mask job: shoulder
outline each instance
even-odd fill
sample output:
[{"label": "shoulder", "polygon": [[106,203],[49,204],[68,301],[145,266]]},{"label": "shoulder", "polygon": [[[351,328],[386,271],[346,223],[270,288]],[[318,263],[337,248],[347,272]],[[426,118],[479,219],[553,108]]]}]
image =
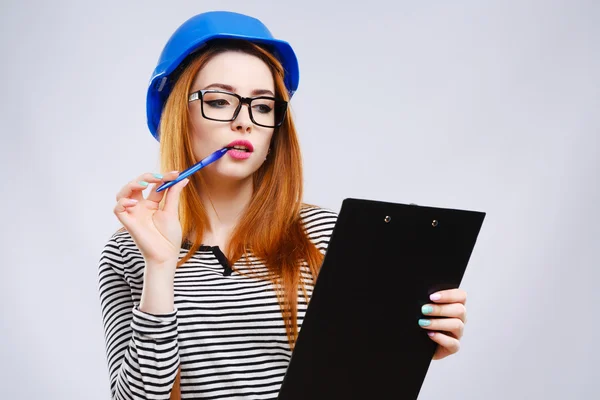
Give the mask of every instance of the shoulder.
[{"label": "shoulder", "polygon": [[105,248],[113,249],[114,250],[118,250],[123,257],[132,252],[139,252],[138,248],[129,232],[126,229],[122,228],[118,230],[118,231],[111,235],[106,244]]},{"label": "shoulder", "polygon": [[337,220],[338,214],[335,212],[329,209],[313,205],[305,204],[300,211],[300,215],[302,223],[310,240],[322,251],[326,250],[328,244]]},{"label": "shoulder", "polygon": [[120,275],[127,275],[125,270],[128,265],[131,265],[133,260],[141,258],[141,254],[129,232],[125,229],[121,229],[111,235],[105,243],[102,251],[100,263],[101,269],[109,267]]},{"label": "shoulder", "polygon": [[303,224],[308,228],[314,226],[318,224],[323,224],[327,225],[336,223],[338,214],[332,210],[314,205],[308,204],[303,204],[300,210],[300,216]]}]

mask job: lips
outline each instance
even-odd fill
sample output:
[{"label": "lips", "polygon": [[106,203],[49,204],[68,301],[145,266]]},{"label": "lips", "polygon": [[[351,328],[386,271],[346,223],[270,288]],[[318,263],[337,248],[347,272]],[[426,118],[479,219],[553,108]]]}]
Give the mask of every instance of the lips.
[{"label": "lips", "polygon": [[229,156],[235,159],[241,160],[249,158],[254,150],[253,145],[249,141],[245,140],[237,140],[232,142],[226,146],[230,149],[227,153]]},{"label": "lips", "polygon": [[248,152],[250,153],[254,151],[254,149],[252,143],[246,140],[236,140],[227,145],[226,147],[230,148],[231,150],[235,149],[235,150]]}]

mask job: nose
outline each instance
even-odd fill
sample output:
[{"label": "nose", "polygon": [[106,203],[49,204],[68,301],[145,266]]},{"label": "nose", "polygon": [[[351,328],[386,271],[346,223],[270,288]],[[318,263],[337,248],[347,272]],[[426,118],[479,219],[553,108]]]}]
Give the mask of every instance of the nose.
[{"label": "nose", "polygon": [[241,132],[250,133],[252,129],[253,123],[250,117],[250,110],[248,104],[241,104],[241,108],[236,117],[232,122],[232,129],[236,131]]}]

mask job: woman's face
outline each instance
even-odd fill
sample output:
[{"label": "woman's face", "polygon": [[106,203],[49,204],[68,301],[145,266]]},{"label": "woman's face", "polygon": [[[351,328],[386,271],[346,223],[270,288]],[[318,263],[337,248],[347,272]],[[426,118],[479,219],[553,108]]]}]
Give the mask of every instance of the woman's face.
[{"label": "woman's face", "polygon": [[[206,94],[203,101],[199,99],[189,103],[192,125],[190,133],[195,157],[200,160],[217,150],[230,145],[238,145],[247,149],[242,151],[231,150],[219,160],[203,169],[205,176],[217,178],[221,180],[242,180],[251,178],[252,174],[258,170],[265,160],[274,130],[254,124],[250,119],[248,105],[243,105],[235,120],[228,122],[215,121],[202,117],[202,106],[206,116],[219,119],[231,119],[237,102],[235,98],[218,94],[212,95]],[[192,84],[190,93],[205,89],[216,90],[235,93],[243,97],[253,97],[262,95],[275,97],[275,86],[273,76],[267,64],[255,56],[235,51],[227,51],[212,58],[198,73]],[[267,104],[253,103],[253,113],[255,120],[266,117]]]}]

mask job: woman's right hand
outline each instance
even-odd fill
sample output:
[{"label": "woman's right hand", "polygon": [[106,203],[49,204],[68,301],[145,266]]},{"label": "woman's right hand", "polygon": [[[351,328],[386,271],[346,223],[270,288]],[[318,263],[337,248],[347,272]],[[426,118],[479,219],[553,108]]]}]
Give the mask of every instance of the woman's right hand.
[{"label": "woman's right hand", "polygon": [[[161,264],[172,264],[175,269],[180,250],[182,238],[182,230],[178,213],[179,199],[183,188],[189,182],[187,178],[165,190],[157,193],[156,188],[165,182],[174,180],[179,174],[177,171],[167,173],[163,176],[146,173],[124,186],[118,193],[116,197],[117,203],[114,209],[114,213],[130,234],[144,257],[146,263]],[[145,199],[142,192],[149,187],[151,192]],[[166,196],[163,209],[159,209],[159,204],[165,195]],[[145,181],[148,185],[139,184]]]}]

